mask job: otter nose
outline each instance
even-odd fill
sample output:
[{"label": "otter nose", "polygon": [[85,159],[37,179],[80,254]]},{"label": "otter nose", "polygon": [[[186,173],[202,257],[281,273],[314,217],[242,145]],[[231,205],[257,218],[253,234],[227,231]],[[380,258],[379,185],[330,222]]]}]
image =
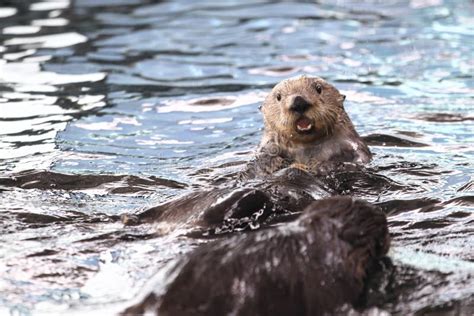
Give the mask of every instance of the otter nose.
[{"label": "otter nose", "polygon": [[300,113],[304,113],[310,106],[310,102],[309,104],[304,98],[300,96],[296,96],[293,100],[289,108],[292,111]]}]

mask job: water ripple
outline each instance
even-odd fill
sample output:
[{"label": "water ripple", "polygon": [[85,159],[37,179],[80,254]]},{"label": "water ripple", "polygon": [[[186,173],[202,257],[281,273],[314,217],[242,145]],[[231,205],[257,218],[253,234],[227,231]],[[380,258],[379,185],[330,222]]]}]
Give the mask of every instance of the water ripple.
[{"label": "water ripple", "polygon": [[[412,288],[406,286],[396,301],[382,304],[388,311],[404,314],[418,312],[472,295],[472,242],[474,150],[473,87],[473,4],[469,1],[426,0],[282,2],[261,0],[227,1],[76,0],[38,1],[8,1],[0,9],[0,215],[3,226],[0,241],[0,290],[5,294],[0,300],[0,314],[5,310],[62,312],[130,298],[156,270],[172,258],[202,242],[158,233],[156,226],[121,226],[118,215],[150,208],[197,188],[230,179],[250,158],[261,137],[262,119],[258,107],[270,88],[281,79],[305,73],[321,76],[335,84],[347,97],[345,106],[356,127],[371,147],[375,157],[363,179],[357,173],[345,175],[342,186],[379,205],[388,213],[393,241],[392,257],[400,270],[400,284],[419,284]],[[121,281],[130,291],[125,293],[100,285],[125,273]],[[380,184],[376,192],[370,187],[374,182]]]}]

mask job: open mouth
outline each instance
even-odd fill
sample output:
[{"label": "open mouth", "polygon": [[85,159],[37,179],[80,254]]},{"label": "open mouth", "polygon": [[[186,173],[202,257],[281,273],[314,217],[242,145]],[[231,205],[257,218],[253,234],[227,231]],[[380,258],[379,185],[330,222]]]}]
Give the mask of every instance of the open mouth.
[{"label": "open mouth", "polygon": [[313,128],[313,125],[311,120],[303,116],[303,117],[298,118],[296,121],[296,130],[303,133],[308,132]]}]

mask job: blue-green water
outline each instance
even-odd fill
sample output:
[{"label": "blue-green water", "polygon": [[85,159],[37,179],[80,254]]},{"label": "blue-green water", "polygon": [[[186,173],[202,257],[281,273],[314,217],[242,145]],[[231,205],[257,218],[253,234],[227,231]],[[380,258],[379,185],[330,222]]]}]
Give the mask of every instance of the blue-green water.
[{"label": "blue-green water", "polygon": [[[396,143],[372,142],[371,151],[376,155],[371,166],[404,187],[361,198],[395,204],[389,217],[393,238],[391,256],[396,265],[413,268],[426,282],[417,291],[381,306],[391,312],[406,314],[472,297],[474,290],[473,272],[474,150],[474,7],[472,1],[414,0],[408,1],[267,1],[251,0],[239,1],[61,0],[51,2],[0,1],[0,176],[13,177],[26,170],[78,174],[85,179],[94,175],[133,175],[142,180],[152,176],[181,183],[175,186],[140,183],[131,191],[125,177],[88,186],[77,184],[67,188],[59,186],[43,189],[1,185],[0,190],[0,313],[61,313],[81,307],[120,302],[134,297],[158,266],[192,247],[195,242],[174,236],[148,239],[139,237],[154,231],[154,227],[126,227],[110,218],[125,212],[135,212],[196,188],[210,186],[211,179],[237,171],[251,156],[261,137],[262,119],[257,107],[271,87],[282,79],[304,73],[323,77],[347,95],[345,107],[360,133],[365,136],[384,134],[396,137]],[[400,145],[400,139],[424,144],[420,146]],[[139,236],[133,241],[119,236]],[[442,272],[438,279],[428,273]]]}]

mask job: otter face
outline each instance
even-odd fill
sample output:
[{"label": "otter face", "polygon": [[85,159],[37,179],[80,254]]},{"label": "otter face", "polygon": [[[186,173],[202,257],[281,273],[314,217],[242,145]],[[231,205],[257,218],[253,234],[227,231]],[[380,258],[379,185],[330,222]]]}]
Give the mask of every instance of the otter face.
[{"label": "otter face", "polygon": [[265,125],[267,131],[274,132],[284,139],[288,139],[292,141],[305,143],[317,140],[331,134],[338,118],[339,114],[343,109],[342,105],[345,98],[337,89],[319,77],[302,76],[285,80],[276,85],[271,92],[266,98],[262,107]]}]

